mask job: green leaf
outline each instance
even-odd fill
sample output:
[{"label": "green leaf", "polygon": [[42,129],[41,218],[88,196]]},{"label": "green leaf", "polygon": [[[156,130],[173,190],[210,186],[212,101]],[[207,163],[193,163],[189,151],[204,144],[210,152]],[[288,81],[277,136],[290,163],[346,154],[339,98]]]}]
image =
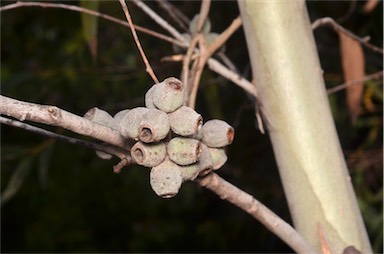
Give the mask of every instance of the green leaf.
[{"label": "green leaf", "polygon": [[20,163],[13,174],[5,190],[2,192],[1,197],[1,206],[14,197],[17,193],[21,187],[25,178],[28,174],[31,168],[31,164],[33,157],[28,157],[23,160]]},{"label": "green leaf", "polygon": [[[89,47],[92,56],[94,60],[96,60],[97,54],[97,33],[98,21],[98,17],[84,13],[82,13],[81,16],[82,19],[83,35]],[[99,1],[97,0],[93,1],[87,0],[81,0],[80,2],[80,6],[91,10],[98,11],[99,7]]]}]

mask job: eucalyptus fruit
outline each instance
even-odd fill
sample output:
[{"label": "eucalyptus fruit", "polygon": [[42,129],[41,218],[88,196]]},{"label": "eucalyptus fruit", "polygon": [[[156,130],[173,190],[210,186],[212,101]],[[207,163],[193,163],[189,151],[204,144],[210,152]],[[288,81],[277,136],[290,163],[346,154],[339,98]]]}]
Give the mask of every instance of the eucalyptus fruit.
[{"label": "eucalyptus fruit", "polygon": [[234,138],[234,128],[224,121],[215,119],[203,123],[203,117],[193,109],[183,105],[184,91],[184,84],[176,78],[170,77],[159,83],[152,86],[145,94],[145,107],[139,107],[121,110],[113,117],[103,110],[96,108],[89,110],[84,117],[98,123],[119,131],[124,138],[136,141],[132,147],[130,153],[134,163],[150,168],[150,184],[155,193],[161,197],[168,198],[175,196],[178,192],[183,182],[192,181],[198,177],[203,176],[222,167],[228,159],[224,147],[231,144]]}]

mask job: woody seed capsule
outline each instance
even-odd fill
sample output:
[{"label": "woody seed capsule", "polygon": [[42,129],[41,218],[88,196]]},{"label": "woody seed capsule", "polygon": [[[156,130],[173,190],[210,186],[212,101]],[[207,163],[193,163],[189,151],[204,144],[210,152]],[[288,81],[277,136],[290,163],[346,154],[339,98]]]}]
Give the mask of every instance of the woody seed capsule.
[{"label": "woody seed capsule", "polygon": [[169,158],[174,162],[179,165],[187,165],[195,163],[199,158],[200,152],[200,141],[195,139],[189,138],[179,137],[175,137],[169,141],[167,147],[167,153]]},{"label": "woody seed capsule", "polygon": [[203,176],[207,174],[213,170],[213,164],[210,151],[208,147],[204,144],[200,142],[201,151],[201,155],[200,153],[199,159],[196,163],[189,165],[180,167],[181,173],[184,181],[190,180],[193,181],[198,175]]},{"label": "woody seed capsule", "polygon": [[114,118],[114,121],[117,128],[118,125],[124,117],[130,110],[131,109],[126,109],[122,110],[116,113],[113,118]]},{"label": "woody seed capsule", "polygon": [[153,104],[159,109],[167,113],[175,111],[178,108],[182,106],[183,102],[184,91],[184,87],[181,81],[173,77],[171,77],[166,79],[162,82],[155,85],[156,87],[153,92]]},{"label": "woody seed capsule", "polygon": [[135,140],[138,140],[139,135],[140,131],[140,124],[141,120],[145,114],[149,109],[148,109],[144,107],[137,107],[130,110],[126,113],[124,117],[123,116],[118,124],[117,122],[117,128],[123,136],[127,138],[131,138]]},{"label": "woody seed capsule", "polygon": [[212,147],[217,147],[215,148],[222,147],[231,144],[234,138],[234,128],[224,121],[215,119],[213,120],[207,121],[202,127],[202,142],[206,144],[207,146]]},{"label": "woody seed capsule", "polygon": [[139,127],[139,139],[144,142],[147,143],[160,141],[166,137],[170,130],[170,125],[168,115],[164,112],[160,110],[156,109],[147,109],[147,111],[142,117]]},{"label": "woody seed capsule", "polygon": [[179,166],[167,158],[163,162],[156,166],[151,169],[150,176],[150,183],[152,188],[157,195],[163,198],[170,198],[176,195],[181,187],[182,181],[182,177],[180,171]]},{"label": "woody seed capsule", "polygon": [[194,164],[184,166],[180,166],[179,169],[180,170],[183,182],[186,181],[192,181],[198,176],[200,171],[200,167],[199,167],[198,163],[194,163]]},{"label": "woody seed capsule", "polygon": [[[116,129],[116,125],[114,120],[112,116],[107,112],[96,107],[94,107],[86,112],[84,116],[87,119],[98,124],[103,125],[109,127],[113,129]],[[108,160],[112,158],[112,155],[104,152],[103,151],[99,151],[95,150],[96,153],[99,158]]]},{"label": "woody seed capsule", "polygon": [[198,133],[201,128],[203,121],[203,120],[200,114],[198,114],[195,110],[191,108],[186,106],[182,106],[173,112],[169,114],[169,118],[171,130],[176,134],[183,136],[189,136],[193,137],[197,136]]},{"label": "woody seed capsule", "polygon": [[146,92],[145,97],[145,106],[150,109],[155,108],[157,107],[154,104],[153,99],[153,95],[155,88],[156,90],[156,85],[154,85]]},{"label": "woody seed capsule", "polygon": [[112,116],[107,112],[103,110],[96,107],[94,107],[86,112],[84,116],[84,118],[85,118],[101,125],[109,127],[114,129],[115,128],[116,128],[114,120]]},{"label": "woody seed capsule", "polygon": [[165,159],[166,155],[166,144],[162,142],[160,143],[155,143],[147,144],[140,141],[139,140],[131,149],[131,155],[137,164],[147,167],[153,167],[158,165]]},{"label": "woody seed capsule", "polygon": [[199,175],[205,175],[212,171],[214,166],[213,161],[209,147],[204,144],[205,143],[200,143],[201,153],[199,159],[199,160],[197,163],[200,169]]},{"label": "woody seed capsule", "polygon": [[213,166],[213,170],[216,170],[220,168],[224,165],[228,158],[225,152],[224,148],[215,148],[209,147],[209,150],[211,155]]}]

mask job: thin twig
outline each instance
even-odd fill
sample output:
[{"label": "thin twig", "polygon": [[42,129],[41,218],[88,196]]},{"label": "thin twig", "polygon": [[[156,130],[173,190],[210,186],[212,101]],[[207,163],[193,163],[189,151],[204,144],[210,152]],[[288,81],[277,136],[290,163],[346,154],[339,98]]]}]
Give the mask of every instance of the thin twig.
[{"label": "thin twig", "polygon": [[225,66],[218,61],[212,58],[210,58],[207,63],[208,67],[225,78],[229,80],[243,89],[254,97],[257,98],[258,94],[254,85],[250,82],[237,73],[234,72],[230,70]]},{"label": "thin twig", "polygon": [[141,44],[137,35],[129,12],[128,7],[125,2],[125,0],[119,0],[125,15],[130,26],[131,31],[138,49],[144,62],[146,66],[146,70],[149,74],[155,83],[159,83],[159,82],[155,74],[152,69],[146,56],[145,53],[142,48]]},{"label": "thin twig", "polygon": [[371,80],[378,79],[383,77],[383,71],[380,71],[366,76],[362,79],[358,80],[354,80],[350,81],[344,83],[331,88],[327,89],[327,93],[330,94],[337,92],[346,88],[354,85],[361,84],[361,82],[365,82]]},{"label": "thin twig", "polygon": [[237,17],[237,18],[233,20],[229,27],[224,30],[209,46],[207,50],[208,58],[217,50],[222,46],[224,45],[224,44],[237,29],[242,25],[242,21],[240,16]]},{"label": "thin twig", "polygon": [[[211,70],[224,77],[245,90],[247,92],[251,94],[252,96],[257,97],[257,93],[256,89],[251,82],[241,77],[239,74],[232,71],[225,66],[220,63],[216,60],[211,57],[208,61],[208,66]],[[185,43],[184,47],[188,49],[188,43],[182,35],[175,29],[170,25],[161,17],[147,6],[143,2],[139,0],[132,0],[132,2],[136,4],[139,8],[149,16],[157,23],[170,33],[173,36],[184,43]]]},{"label": "thin twig", "polygon": [[181,42],[184,44],[182,46],[186,48],[188,45],[188,43],[184,37],[174,28],[170,25],[161,17],[140,0],[132,0],[133,3],[142,10],[148,15],[162,27],[167,31],[175,38]]},{"label": "thin twig", "polygon": [[341,24],[342,23],[343,23],[349,19],[355,11],[356,9],[357,0],[351,0],[350,3],[349,7],[346,13],[341,17],[337,19],[337,23]]},{"label": "thin twig", "polygon": [[303,253],[307,254],[312,253],[316,253],[312,246],[291,226],[277,215],[249,194],[245,192],[233,185],[214,173],[211,173],[201,179],[196,180],[202,186],[217,194],[221,198],[237,206],[248,213],[281,239],[297,253]]},{"label": "thin twig", "polygon": [[168,12],[169,15],[173,18],[175,22],[179,24],[180,27],[186,31],[188,31],[188,25],[190,21],[188,17],[187,17],[179,10],[172,5],[172,4],[165,0],[156,0],[158,3],[160,7],[161,7]]},{"label": "thin twig", "polygon": [[220,51],[216,53],[216,54],[225,65],[232,71],[236,73],[240,73],[239,72],[235,65],[234,64],[223,52]]},{"label": "thin twig", "polygon": [[320,26],[324,25],[328,25],[332,27],[335,31],[341,32],[345,34],[351,38],[359,42],[363,45],[372,50],[379,53],[383,54],[383,49],[369,43],[369,37],[362,38],[357,36],[340,25],[330,17],[326,17],[324,18],[320,18],[313,22],[311,26],[313,30],[314,30]]},{"label": "thin twig", "polygon": [[[198,22],[196,28],[194,32],[198,33],[201,32],[202,29],[207,19],[207,17],[209,13],[211,2],[211,0],[202,0],[201,3],[201,5],[199,13],[199,17]],[[191,32],[193,32],[192,30]]]},{"label": "thin twig", "polygon": [[197,93],[200,82],[204,67],[206,64],[208,57],[209,59],[208,53],[206,50],[207,44],[204,37],[203,37],[201,33],[198,34],[199,38],[199,57],[196,64],[192,70],[193,80],[191,84],[192,85],[191,87],[189,96],[188,101],[188,106],[192,108],[195,108]]},{"label": "thin twig", "polygon": [[83,140],[55,133],[35,126],[15,120],[0,116],[0,123],[19,128],[23,129],[30,132],[49,137],[53,139],[58,140],[77,145],[80,145],[84,147],[90,148],[97,151],[101,151],[119,157],[120,159],[124,159],[128,156],[129,152],[119,147],[108,145],[104,145],[93,142]]},{"label": "thin twig", "polygon": [[[30,7],[53,8],[57,8],[69,10],[84,13],[102,18],[109,21],[128,27],[130,27],[128,22],[124,21],[108,15],[95,11],[77,6],[64,4],[40,2],[22,2],[18,2],[0,7],[0,12],[9,10],[22,7]],[[172,38],[143,27],[137,25],[133,25],[136,30],[142,32],[160,39],[182,47],[184,44]]]},{"label": "thin twig", "polygon": [[[219,35],[205,50],[205,45],[201,46],[200,46],[200,50],[201,58],[199,61],[198,69],[196,71],[196,75],[200,75],[196,77],[195,77],[191,91],[189,99],[188,106],[194,108],[198,89],[199,83],[203,69],[208,60],[213,55],[215,51],[221,47],[240,26],[241,26],[242,22],[240,16],[239,16],[232,22],[230,26]],[[202,45],[201,42],[199,45]]]},{"label": "thin twig", "polygon": [[108,127],[95,123],[85,118],[76,115],[61,109],[55,106],[43,105],[21,101],[0,95],[0,114],[16,118],[20,121],[24,121],[27,120],[60,127],[82,135],[88,136],[125,149],[130,150],[129,140],[125,138],[117,131]]},{"label": "thin twig", "polygon": [[[201,35],[194,36],[191,42],[184,58],[183,57],[183,62],[181,76],[181,80],[186,88],[186,91],[184,95],[184,103],[187,104],[189,96],[190,87],[189,83],[190,79],[189,69],[190,64],[195,48],[195,47],[198,42],[199,38],[201,38]],[[197,55],[197,57],[198,59],[200,55]]]}]

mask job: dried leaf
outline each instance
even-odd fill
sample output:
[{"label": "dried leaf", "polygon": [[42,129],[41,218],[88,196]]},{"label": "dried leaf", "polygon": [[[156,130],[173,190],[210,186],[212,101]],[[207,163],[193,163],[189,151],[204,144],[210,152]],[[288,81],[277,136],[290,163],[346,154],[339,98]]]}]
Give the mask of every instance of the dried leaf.
[{"label": "dried leaf", "polygon": [[365,13],[369,13],[375,9],[379,3],[379,1],[377,0],[368,0],[364,5],[363,10]]},{"label": "dried leaf", "polygon": [[[365,69],[364,71],[365,61],[364,55],[361,44],[343,33],[339,32],[340,44],[341,55],[341,59],[344,76],[344,81],[346,82],[354,80],[362,80],[365,75]],[[361,82],[357,84],[346,88],[347,104],[349,111],[351,117],[352,123],[355,123],[360,111],[360,107],[365,83]]]},{"label": "dried leaf", "polygon": [[[82,20],[83,34],[86,41],[89,47],[92,56],[94,60],[96,60],[97,54],[97,33],[98,21],[98,17],[84,13],[82,13],[81,16]],[[81,7],[96,11],[98,11],[99,5],[99,1],[98,1],[81,0],[80,3]]]}]

